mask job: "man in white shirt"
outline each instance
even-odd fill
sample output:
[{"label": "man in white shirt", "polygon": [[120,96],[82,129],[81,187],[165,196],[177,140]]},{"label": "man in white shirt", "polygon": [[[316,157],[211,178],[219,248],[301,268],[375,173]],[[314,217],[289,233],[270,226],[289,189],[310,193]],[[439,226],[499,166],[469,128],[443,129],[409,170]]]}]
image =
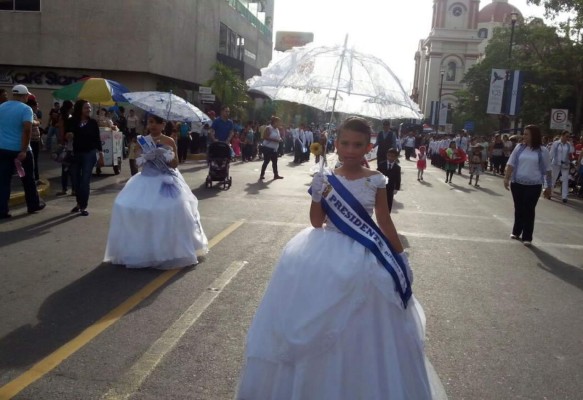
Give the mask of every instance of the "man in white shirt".
[{"label": "man in white shirt", "polygon": [[559,139],[553,143],[550,150],[552,174],[552,188],[556,184],[559,174],[561,174],[562,187],[561,194],[563,203],[567,203],[567,198],[569,191],[568,185],[569,181],[570,155],[574,152],[574,148],[571,143],[568,142],[570,133],[568,131],[564,131]]},{"label": "man in white shirt", "polygon": [[[464,130],[462,130],[459,135],[456,139],[456,146],[460,149],[461,149],[467,154],[469,150],[469,138],[467,132]],[[458,175],[461,175],[461,171],[464,165],[464,163],[460,163],[458,167]]]}]

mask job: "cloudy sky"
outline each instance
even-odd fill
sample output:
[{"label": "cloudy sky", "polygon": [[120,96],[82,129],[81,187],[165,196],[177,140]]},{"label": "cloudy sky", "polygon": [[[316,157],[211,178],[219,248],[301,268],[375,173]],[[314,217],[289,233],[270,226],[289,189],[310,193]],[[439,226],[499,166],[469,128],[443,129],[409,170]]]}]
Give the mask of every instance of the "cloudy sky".
[{"label": "cloudy sky", "polygon": [[[345,34],[349,33],[349,44],[361,51],[374,54],[384,60],[400,79],[405,89],[409,92],[412,85],[414,69],[414,56],[419,40],[427,37],[431,28],[432,8],[433,0],[275,0],[274,31],[299,31],[314,32],[315,42],[325,44],[342,44]],[[519,8],[525,17],[536,16],[543,17],[543,9],[528,5],[526,0],[513,0],[509,2]],[[492,0],[481,0],[481,8],[488,4]]]}]

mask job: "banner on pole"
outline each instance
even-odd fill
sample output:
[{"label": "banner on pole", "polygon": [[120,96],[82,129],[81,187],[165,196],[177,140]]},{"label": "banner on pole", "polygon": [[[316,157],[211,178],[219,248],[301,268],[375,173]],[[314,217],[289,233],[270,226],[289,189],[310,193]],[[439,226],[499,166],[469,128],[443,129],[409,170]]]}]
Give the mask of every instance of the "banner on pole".
[{"label": "banner on pole", "polygon": [[519,114],[522,101],[523,89],[523,84],[524,80],[523,76],[523,72],[518,70],[514,70],[509,72],[509,79],[507,85],[506,85],[508,93],[507,96],[508,101],[506,102],[508,105],[507,110],[505,110],[508,115],[514,116]]},{"label": "banner on pole", "polygon": [[448,123],[447,119],[449,107],[449,102],[447,101],[442,101],[440,105],[439,112],[439,124],[440,126],[444,126]]},{"label": "banner on pole", "polygon": [[438,117],[439,101],[431,101],[430,120],[430,124],[434,126],[438,125]]},{"label": "banner on pole", "polygon": [[504,96],[504,92],[506,77],[506,69],[492,69],[490,80],[490,85],[488,102],[487,107],[487,114],[496,114],[494,115],[502,114],[502,109]]}]

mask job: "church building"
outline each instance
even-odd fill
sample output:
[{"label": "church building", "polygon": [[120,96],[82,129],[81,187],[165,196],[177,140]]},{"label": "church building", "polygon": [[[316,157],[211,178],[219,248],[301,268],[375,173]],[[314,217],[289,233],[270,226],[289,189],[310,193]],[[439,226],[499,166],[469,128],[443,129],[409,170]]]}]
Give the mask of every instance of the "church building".
[{"label": "church building", "polygon": [[431,32],[427,38],[419,41],[419,47],[415,55],[415,72],[412,96],[413,100],[418,103],[424,115],[428,118],[431,113],[431,102],[440,100],[440,91],[443,104],[456,104],[455,92],[463,88],[461,81],[466,73],[484,54],[488,39],[492,36],[494,28],[510,24],[512,13],[518,13],[519,19],[523,18],[517,8],[509,4],[507,0],[493,0],[480,10],[480,0],[434,0]]}]

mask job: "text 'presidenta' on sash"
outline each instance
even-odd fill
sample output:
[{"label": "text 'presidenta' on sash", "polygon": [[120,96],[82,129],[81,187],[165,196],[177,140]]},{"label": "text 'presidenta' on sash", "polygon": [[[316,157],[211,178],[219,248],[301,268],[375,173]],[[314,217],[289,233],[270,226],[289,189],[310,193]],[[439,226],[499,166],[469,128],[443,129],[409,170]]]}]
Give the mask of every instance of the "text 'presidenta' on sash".
[{"label": "text 'presidenta' on sash", "polygon": [[412,294],[411,282],[405,264],[402,259],[394,250],[388,240],[362,205],[340,181],[337,177],[332,174],[326,176],[330,185],[322,200],[322,205],[329,219],[340,231],[353,239],[371,251],[392,277],[405,309]]}]

